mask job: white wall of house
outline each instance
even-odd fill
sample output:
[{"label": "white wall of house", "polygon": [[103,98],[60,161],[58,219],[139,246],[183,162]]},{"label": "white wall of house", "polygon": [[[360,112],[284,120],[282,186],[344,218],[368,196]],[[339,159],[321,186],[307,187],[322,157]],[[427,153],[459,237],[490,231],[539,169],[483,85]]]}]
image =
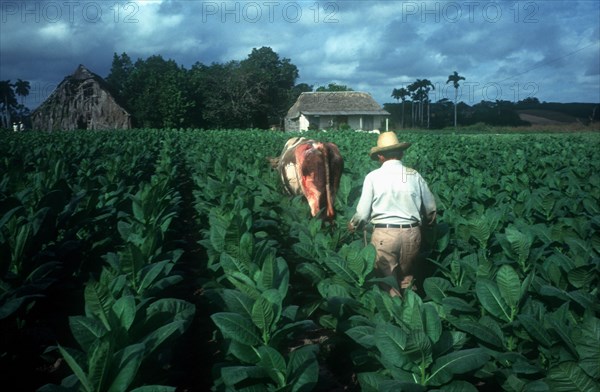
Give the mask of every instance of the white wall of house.
[{"label": "white wall of house", "polygon": [[[372,116],[364,115],[358,116],[347,116],[347,122],[350,128],[357,130],[371,131],[375,129],[379,130],[383,127],[383,130],[387,130],[386,116]],[[316,116],[308,116],[301,114],[298,120],[298,131],[307,131],[311,125],[319,128],[317,129],[327,129],[336,124],[336,122],[339,116],[324,115]],[[382,126],[382,121],[384,125]]]},{"label": "white wall of house", "polygon": [[371,123],[371,129],[372,127],[372,120],[368,119],[367,116],[349,116],[348,119],[348,125],[353,129],[358,130],[362,130]]}]

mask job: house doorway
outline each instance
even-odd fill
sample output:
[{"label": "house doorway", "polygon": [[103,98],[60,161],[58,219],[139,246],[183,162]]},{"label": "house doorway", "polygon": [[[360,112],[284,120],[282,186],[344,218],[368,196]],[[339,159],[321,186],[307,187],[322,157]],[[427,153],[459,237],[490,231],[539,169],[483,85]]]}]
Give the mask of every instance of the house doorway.
[{"label": "house doorway", "polygon": [[333,123],[334,128],[338,129],[346,127],[348,127],[348,117],[347,115],[343,115],[341,116],[336,116],[334,120],[334,125]]}]

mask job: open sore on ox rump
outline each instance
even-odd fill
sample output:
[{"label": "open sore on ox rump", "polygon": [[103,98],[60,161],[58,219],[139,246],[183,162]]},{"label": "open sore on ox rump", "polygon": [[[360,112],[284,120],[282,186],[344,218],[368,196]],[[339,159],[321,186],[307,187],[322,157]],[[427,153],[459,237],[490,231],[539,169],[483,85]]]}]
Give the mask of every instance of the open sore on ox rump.
[{"label": "open sore on ox rump", "polygon": [[309,203],[312,216],[316,216],[325,207],[327,220],[332,221],[335,215],[334,206],[335,197],[338,189],[344,164],[338,148],[334,143],[317,141],[303,138],[292,138],[287,141],[277,166],[286,192],[292,195],[304,195]]}]

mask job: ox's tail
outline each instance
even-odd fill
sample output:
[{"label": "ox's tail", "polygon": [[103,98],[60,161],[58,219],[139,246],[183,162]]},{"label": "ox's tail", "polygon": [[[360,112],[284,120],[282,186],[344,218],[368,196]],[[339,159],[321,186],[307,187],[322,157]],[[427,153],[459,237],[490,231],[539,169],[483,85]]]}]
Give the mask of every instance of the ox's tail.
[{"label": "ox's tail", "polygon": [[324,164],[325,168],[325,179],[326,199],[327,205],[326,212],[327,220],[332,221],[335,215],[334,206],[334,202],[332,194],[331,184],[330,161],[329,152],[327,146],[323,143],[318,143],[317,147],[320,151],[323,157]]}]

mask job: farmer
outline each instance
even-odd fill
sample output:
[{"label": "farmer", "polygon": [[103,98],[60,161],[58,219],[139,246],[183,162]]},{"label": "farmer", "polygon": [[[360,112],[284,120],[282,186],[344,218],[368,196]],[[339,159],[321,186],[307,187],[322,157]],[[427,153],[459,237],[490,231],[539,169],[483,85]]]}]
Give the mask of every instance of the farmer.
[{"label": "farmer", "polygon": [[[363,228],[369,221],[374,227],[371,240],[377,251],[376,270],[381,277],[394,276],[402,290],[409,288],[414,289],[413,278],[421,243],[421,225],[434,225],[436,220],[436,205],[434,197],[425,181],[416,170],[404,166],[401,160],[404,152],[411,144],[405,142],[399,143],[395,132],[384,132],[378,137],[377,146],[372,148],[370,152],[371,159],[380,161],[381,167],[367,174],[364,181],[361,195],[356,212],[348,224],[348,228],[351,232]],[[388,290],[391,296],[400,296],[401,292],[392,286],[384,285],[383,287]]]}]

